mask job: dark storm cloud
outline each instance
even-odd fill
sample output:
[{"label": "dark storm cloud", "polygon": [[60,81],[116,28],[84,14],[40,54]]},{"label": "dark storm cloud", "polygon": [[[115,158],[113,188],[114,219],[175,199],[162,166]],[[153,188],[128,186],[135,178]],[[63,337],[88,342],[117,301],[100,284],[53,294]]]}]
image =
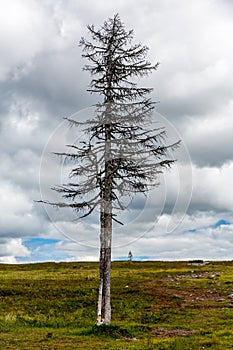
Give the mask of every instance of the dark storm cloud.
[{"label": "dark storm cloud", "polygon": [[91,99],[86,91],[85,91],[89,83],[87,75],[83,73],[82,68],[85,62],[81,62],[80,57],[81,52],[74,44],[72,48],[71,46],[66,52],[41,56],[34,60],[33,66],[28,74],[23,76],[20,80],[11,82],[10,89],[20,96],[27,97],[31,100],[38,109],[45,110],[47,114],[51,115],[52,120],[56,120],[57,122],[65,116],[70,115],[90,104]]}]

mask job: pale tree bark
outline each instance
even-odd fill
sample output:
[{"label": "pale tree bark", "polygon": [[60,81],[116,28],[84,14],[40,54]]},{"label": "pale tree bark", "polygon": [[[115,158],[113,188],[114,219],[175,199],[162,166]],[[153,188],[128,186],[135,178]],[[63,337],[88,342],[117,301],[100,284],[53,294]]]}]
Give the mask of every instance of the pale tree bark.
[{"label": "pale tree bark", "polygon": [[106,324],[110,324],[111,320],[111,304],[110,300],[111,296],[110,287],[111,260],[111,250],[112,230],[112,226],[111,201],[105,201],[102,206],[102,209],[100,215],[101,226],[100,239],[100,253],[99,280],[99,289],[97,309],[97,325]]},{"label": "pale tree bark", "polygon": [[[100,270],[99,293],[97,312],[97,325],[104,324],[109,325],[111,322],[111,292],[110,288],[111,260],[112,225],[112,187],[113,175],[111,167],[112,156],[111,151],[111,115],[110,106],[107,102],[106,106],[105,117],[105,149],[104,153],[105,171],[105,176],[101,188],[102,196],[100,219],[101,232],[100,233]],[[111,80],[109,84],[109,89],[111,89]]]},{"label": "pale tree bark", "polygon": [[103,231],[101,226],[100,241],[100,253],[99,262],[100,260],[99,269],[99,289],[98,294],[97,313],[97,325],[101,325],[103,322],[102,312],[103,298],[103,292],[104,274],[104,257],[105,253],[104,246],[104,228]]}]

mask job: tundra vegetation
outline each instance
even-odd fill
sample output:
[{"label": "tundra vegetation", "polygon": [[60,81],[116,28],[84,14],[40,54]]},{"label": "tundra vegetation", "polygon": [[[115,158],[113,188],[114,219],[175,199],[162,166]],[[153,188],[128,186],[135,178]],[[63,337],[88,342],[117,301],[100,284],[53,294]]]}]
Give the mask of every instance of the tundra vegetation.
[{"label": "tundra vegetation", "polygon": [[112,325],[98,327],[94,325],[96,317],[96,300],[98,293],[98,263],[47,263],[20,265],[0,265],[0,349],[6,349],[112,349],[141,349],[171,349],[188,349],[192,350],[211,349],[219,350],[233,348],[233,261],[204,263],[200,261],[180,262],[149,262],[126,261],[112,263]]}]

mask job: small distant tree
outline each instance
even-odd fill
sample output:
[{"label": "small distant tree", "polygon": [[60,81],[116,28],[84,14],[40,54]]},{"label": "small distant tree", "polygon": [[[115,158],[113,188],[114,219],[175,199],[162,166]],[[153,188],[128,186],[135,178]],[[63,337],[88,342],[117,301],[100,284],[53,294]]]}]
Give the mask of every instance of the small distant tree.
[{"label": "small distant tree", "polygon": [[86,217],[99,208],[100,216],[100,266],[99,289],[97,312],[97,324],[110,324],[111,320],[110,285],[112,227],[113,220],[121,224],[117,217],[117,211],[125,209],[124,198],[137,193],[146,193],[152,188],[159,185],[159,175],[165,169],[173,164],[174,160],[169,157],[169,151],[174,149],[178,144],[166,144],[166,133],[163,127],[151,129],[150,118],[155,105],[148,96],[153,89],[136,85],[135,78],[146,76],[158,68],[158,63],[153,65],[145,59],[148,48],[140,44],[132,44],[133,30],[127,31],[118,14],[107,20],[98,30],[92,25],[87,27],[92,40],[81,39],[80,44],[83,50],[83,57],[90,62],[83,68],[93,76],[88,92],[100,95],[101,100],[96,106],[96,115],[84,122],[68,118],[69,123],[85,131],[89,138],[69,146],[69,152],[57,153],[75,164],[70,174],[71,181],[64,185],[53,187],[54,190],[62,194],[64,201],[59,203],[43,202],[58,207],[69,207],[80,213],[79,217]]},{"label": "small distant tree", "polygon": [[132,255],[131,249],[128,254],[128,260],[131,262],[133,258],[133,253]]}]

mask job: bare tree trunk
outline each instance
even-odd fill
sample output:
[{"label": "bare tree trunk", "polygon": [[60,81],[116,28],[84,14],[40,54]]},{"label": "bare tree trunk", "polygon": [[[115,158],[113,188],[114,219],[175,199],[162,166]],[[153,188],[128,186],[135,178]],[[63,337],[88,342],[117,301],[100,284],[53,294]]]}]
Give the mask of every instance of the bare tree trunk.
[{"label": "bare tree trunk", "polygon": [[101,325],[103,323],[102,316],[103,295],[103,290],[104,272],[104,250],[105,252],[103,245],[103,231],[101,227],[100,240],[100,254],[99,277],[99,291],[98,295],[97,314],[97,325]]},{"label": "bare tree trunk", "polygon": [[111,252],[112,230],[112,181],[111,158],[111,120],[109,110],[107,105],[106,112],[105,137],[105,152],[104,156],[105,160],[105,178],[102,185],[101,192],[102,192],[100,220],[101,229],[100,236],[100,267],[99,288],[99,292],[97,310],[97,325],[103,324],[107,325],[111,323],[111,301],[110,303],[111,296],[110,283],[111,261]]},{"label": "bare tree trunk", "polygon": [[106,220],[105,223],[106,224],[105,231],[105,239],[104,264],[104,269],[103,290],[103,323],[106,324],[110,324],[111,320],[111,306],[110,299],[111,295],[110,286],[110,282],[111,260],[111,247],[112,225],[112,219],[111,215],[107,214]]},{"label": "bare tree trunk", "polygon": [[100,244],[100,260],[99,291],[97,309],[97,325],[106,324],[110,324],[111,320],[111,306],[110,299],[111,295],[110,288],[110,282],[111,260],[111,251],[112,229],[112,205],[110,201],[105,201],[103,208],[104,208],[100,216],[101,223]]}]

